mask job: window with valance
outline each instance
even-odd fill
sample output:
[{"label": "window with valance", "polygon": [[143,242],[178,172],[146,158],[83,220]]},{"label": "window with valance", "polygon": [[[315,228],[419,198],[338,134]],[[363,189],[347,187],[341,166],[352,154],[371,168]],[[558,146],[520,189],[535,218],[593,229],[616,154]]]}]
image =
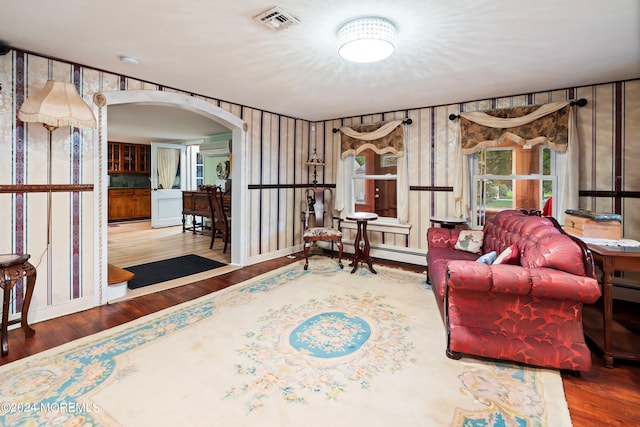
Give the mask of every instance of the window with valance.
[{"label": "window with valance", "polygon": [[563,222],[565,209],[578,207],[578,143],[576,138],[574,110],[569,101],[539,105],[491,110],[483,112],[465,112],[460,114],[458,140],[456,147],[454,194],[455,202],[455,215],[459,217],[471,217],[469,208],[471,199],[469,189],[474,185],[468,172],[472,169],[471,156],[488,148],[499,146],[506,142],[514,143],[527,149],[542,144],[556,152],[557,197],[554,201],[558,220]]},{"label": "window with valance", "polygon": [[378,154],[383,154],[388,153],[401,156],[404,152],[404,133],[401,126],[402,122],[401,120],[385,123],[381,123],[370,125],[362,125],[340,128],[341,136],[341,157],[343,160],[346,156],[358,154],[367,149],[371,149]]},{"label": "window with valance", "polygon": [[[356,210],[357,203],[367,206],[361,199],[360,192],[360,187],[364,185],[359,179],[368,180],[376,180],[384,193],[395,193],[395,199],[394,206],[387,211],[394,213],[388,215],[402,223],[406,223],[408,219],[408,188],[407,167],[405,143],[405,132],[402,126],[403,121],[398,120],[389,122],[366,125],[344,126],[340,128],[340,155],[338,161],[338,172],[336,182],[336,199],[335,208],[343,218],[351,212]],[[396,172],[373,175],[371,166],[361,177],[357,170],[362,166],[364,157],[369,165],[375,162],[375,171],[384,171],[385,162],[393,165]],[[372,206],[366,209],[374,211]],[[381,217],[387,216],[383,213]]]},{"label": "window with valance", "polygon": [[470,154],[490,146],[497,146],[507,139],[523,146],[531,147],[539,144],[543,144],[556,151],[565,152],[568,144],[568,129],[570,106],[567,102],[565,106],[542,116],[549,109],[538,106],[528,106],[505,109],[488,110],[482,113],[462,113],[460,119],[460,127],[462,154]]}]

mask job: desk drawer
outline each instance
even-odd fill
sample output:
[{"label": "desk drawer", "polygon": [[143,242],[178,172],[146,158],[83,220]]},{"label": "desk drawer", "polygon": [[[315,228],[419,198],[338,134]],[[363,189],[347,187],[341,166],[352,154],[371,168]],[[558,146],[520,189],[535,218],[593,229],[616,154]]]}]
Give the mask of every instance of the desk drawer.
[{"label": "desk drawer", "polygon": [[135,191],[134,189],[109,189],[109,194],[113,196],[133,196]]},{"label": "desk drawer", "polygon": [[200,198],[196,198],[194,201],[194,205],[193,207],[194,211],[201,212],[208,212],[209,210],[209,206],[208,201]]}]

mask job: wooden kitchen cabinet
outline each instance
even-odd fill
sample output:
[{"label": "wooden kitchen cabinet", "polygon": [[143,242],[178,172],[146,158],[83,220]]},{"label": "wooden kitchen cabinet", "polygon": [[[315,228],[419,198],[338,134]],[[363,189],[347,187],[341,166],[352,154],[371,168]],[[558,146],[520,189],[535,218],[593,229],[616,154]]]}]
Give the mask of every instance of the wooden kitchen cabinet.
[{"label": "wooden kitchen cabinet", "polygon": [[134,173],[138,171],[136,171],[137,159],[137,146],[130,144],[122,144],[122,172],[129,173]]},{"label": "wooden kitchen cabinet", "polygon": [[137,159],[136,170],[138,173],[142,173],[149,174],[151,167],[151,147],[148,145],[138,145]]},{"label": "wooden kitchen cabinet", "polygon": [[135,197],[136,215],[138,217],[147,218],[151,217],[151,189],[136,189],[134,197]]},{"label": "wooden kitchen cabinet", "polygon": [[108,142],[108,173],[139,173],[148,174],[150,171],[151,157],[151,148],[149,145],[114,142]]},{"label": "wooden kitchen cabinet", "polygon": [[108,196],[108,220],[113,221],[129,219],[146,218],[151,218],[151,189],[109,189]]},{"label": "wooden kitchen cabinet", "polygon": [[108,155],[107,153],[108,161],[108,172],[111,173],[116,172],[120,172],[122,168],[121,161],[122,156],[121,153],[121,143],[114,143],[108,142]]},{"label": "wooden kitchen cabinet", "polygon": [[134,193],[134,189],[110,189],[108,193],[108,218],[110,221],[115,220],[127,219],[135,217],[135,207],[133,201]]}]

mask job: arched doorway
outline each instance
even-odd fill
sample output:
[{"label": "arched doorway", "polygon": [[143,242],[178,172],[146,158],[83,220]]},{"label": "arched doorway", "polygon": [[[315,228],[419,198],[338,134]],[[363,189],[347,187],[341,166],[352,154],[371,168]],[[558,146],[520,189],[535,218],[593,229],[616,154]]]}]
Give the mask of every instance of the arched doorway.
[{"label": "arched doorway", "polygon": [[107,110],[109,105],[126,104],[140,104],[170,106],[187,110],[211,119],[232,130],[232,143],[234,179],[232,181],[232,191],[234,195],[232,199],[232,228],[231,263],[240,266],[246,265],[246,246],[240,231],[246,229],[246,215],[244,215],[243,202],[245,198],[245,180],[246,172],[243,166],[245,157],[243,141],[246,130],[246,126],[240,118],[214,105],[200,99],[181,94],[158,91],[137,90],[133,91],[99,92],[94,95],[94,107],[98,121],[98,138],[96,154],[96,186],[97,210],[96,271],[96,303],[100,305],[106,302],[107,272],[107,187],[108,175],[106,167],[107,135]]}]

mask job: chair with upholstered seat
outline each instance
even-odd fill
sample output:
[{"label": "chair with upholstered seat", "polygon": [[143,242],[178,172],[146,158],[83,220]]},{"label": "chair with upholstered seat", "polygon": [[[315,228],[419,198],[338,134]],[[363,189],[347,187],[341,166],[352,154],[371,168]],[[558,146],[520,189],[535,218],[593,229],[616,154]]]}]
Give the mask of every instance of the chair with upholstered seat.
[{"label": "chair with upholstered seat", "polygon": [[332,193],[331,189],[314,188],[310,188],[305,191],[307,202],[307,207],[304,213],[304,230],[303,234],[305,262],[304,269],[308,269],[308,259],[309,249],[314,242],[321,241],[329,241],[336,244],[339,250],[338,261],[340,268],[344,268],[341,261],[343,249],[342,238],[342,232],[338,229],[334,228],[333,210],[331,206],[333,202]]}]

